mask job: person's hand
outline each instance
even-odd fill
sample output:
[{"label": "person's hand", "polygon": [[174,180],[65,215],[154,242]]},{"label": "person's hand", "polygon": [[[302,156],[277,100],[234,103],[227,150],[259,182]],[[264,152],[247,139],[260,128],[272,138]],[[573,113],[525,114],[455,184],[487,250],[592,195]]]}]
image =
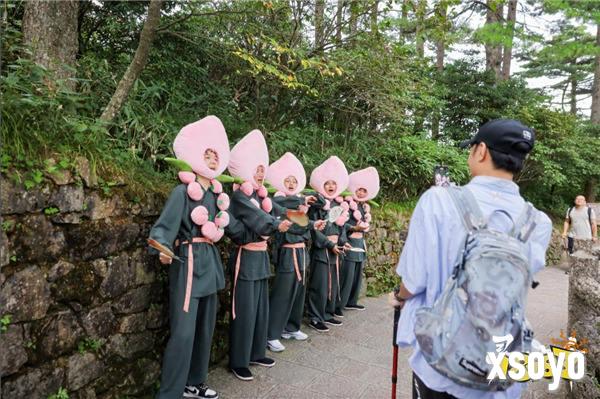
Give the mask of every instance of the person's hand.
[{"label": "person's hand", "polygon": [[280,232],[284,233],[288,231],[292,224],[292,222],[288,220],[285,220],[281,222],[278,227],[279,232]]},{"label": "person's hand", "polygon": [[595,242],[598,240],[598,237],[592,237],[592,241]]},{"label": "person's hand", "polygon": [[314,228],[319,231],[322,231],[326,227],[327,221],[323,220],[319,220],[314,223]]},{"label": "person's hand", "polygon": [[566,238],[567,236],[567,234],[566,233],[562,233],[562,238]]},{"label": "person's hand", "polygon": [[354,231],[359,232],[365,232],[363,231],[367,230],[367,227],[362,225],[357,225],[353,227]]},{"label": "person's hand", "polygon": [[305,201],[307,205],[311,205],[315,203],[317,200],[318,199],[314,196],[311,195],[306,197]]},{"label": "person's hand", "polygon": [[332,248],[332,252],[337,255],[341,254],[342,252],[342,250],[337,245]]},{"label": "person's hand", "polygon": [[344,251],[349,250],[352,248],[352,245],[348,243],[345,243],[343,247]]},{"label": "person's hand", "polygon": [[167,265],[172,263],[172,258],[169,256],[162,253],[159,253],[159,259],[162,264]]},{"label": "person's hand", "polygon": [[404,306],[406,301],[404,300],[399,300],[396,296],[394,292],[390,292],[388,295],[388,304],[394,308],[399,307],[401,310],[403,306]]}]

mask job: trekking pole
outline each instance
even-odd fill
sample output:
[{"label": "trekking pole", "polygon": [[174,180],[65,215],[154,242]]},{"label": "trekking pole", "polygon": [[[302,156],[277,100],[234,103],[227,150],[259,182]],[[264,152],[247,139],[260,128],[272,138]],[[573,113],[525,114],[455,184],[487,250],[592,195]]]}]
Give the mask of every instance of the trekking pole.
[{"label": "trekking pole", "polygon": [[392,387],[391,398],[396,399],[397,383],[397,374],[398,352],[398,346],[396,342],[396,338],[398,326],[399,319],[401,311],[401,307],[395,307],[394,310],[393,336],[393,353],[392,376]]}]

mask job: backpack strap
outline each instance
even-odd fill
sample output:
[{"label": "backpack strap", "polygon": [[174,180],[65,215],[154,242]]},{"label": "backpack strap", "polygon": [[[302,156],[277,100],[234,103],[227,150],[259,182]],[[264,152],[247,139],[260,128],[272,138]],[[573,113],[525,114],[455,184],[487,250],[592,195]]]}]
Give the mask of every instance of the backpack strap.
[{"label": "backpack strap", "polygon": [[514,227],[510,233],[510,235],[518,239],[522,242],[526,242],[529,238],[533,230],[536,226],[536,221],[535,221],[537,213],[534,207],[530,202],[526,202],[525,206],[523,210],[517,220]]},{"label": "backpack strap", "polygon": [[479,229],[484,228],[486,224],[481,211],[472,193],[465,187],[451,186],[446,187],[460,215],[465,227],[468,232]]}]

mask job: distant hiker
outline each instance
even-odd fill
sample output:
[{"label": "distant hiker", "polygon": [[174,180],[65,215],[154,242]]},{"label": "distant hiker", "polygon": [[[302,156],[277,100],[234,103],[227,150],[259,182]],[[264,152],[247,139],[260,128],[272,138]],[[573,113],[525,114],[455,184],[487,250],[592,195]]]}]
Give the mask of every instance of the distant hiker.
[{"label": "distant hiker", "polygon": [[[470,150],[468,164],[473,179],[464,187],[432,187],[421,196],[412,215],[408,235],[396,270],[403,280],[396,297],[397,305],[403,307],[396,339],[400,346],[411,346],[415,349],[409,361],[413,372],[413,398],[511,399],[520,397],[523,384],[485,380],[492,367],[484,361],[487,351],[480,353],[479,348],[495,348],[491,337],[501,331],[514,334],[514,341],[506,350],[520,350],[529,338],[523,315],[523,302],[532,281],[532,275],[544,267],[545,253],[551,236],[552,226],[550,219],[523,199],[512,177],[523,168],[523,161],[534,146],[534,131],[518,121],[501,119],[484,124],[473,138],[461,144]],[[484,247],[493,255],[492,259],[474,255]]]},{"label": "distant hiker", "polygon": [[568,209],[566,215],[564,223],[562,237],[567,239],[567,249],[569,254],[572,254],[574,250],[574,239],[597,241],[597,220],[594,210],[586,204],[586,199],[583,195],[579,195],[574,199],[575,206]]}]

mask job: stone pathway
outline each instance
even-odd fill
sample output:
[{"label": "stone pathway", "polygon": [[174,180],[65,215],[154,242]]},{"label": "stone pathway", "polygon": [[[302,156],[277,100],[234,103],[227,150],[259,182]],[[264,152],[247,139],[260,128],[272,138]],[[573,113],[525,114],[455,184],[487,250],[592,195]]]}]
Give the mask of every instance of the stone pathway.
[{"label": "stone pathway", "polygon": [[[280,353],[267,353],[277,361],[276,366],[270,369],[252,366],[255,377],[254,381],[244,382],[237,379],[226,369],[226,363],[213,369],[209,376],[209,384],[221,393],[221,398],[316,398],[390,398],[392,354],[392,311],[387,304],[385,295],[377,298],[366,298],[361,302],[367,307],[367,311],[346,311],[342,327],[331,327],[329,333],[321,334],[305,326],[303,330],[311,336],[303,342],[281,340],[287,349]],[[531,292],[529,297],[528,316],[536,332],[536,338],[547,345],[551,337],[558,337],[561,329],[566,329],[567,315],[568,277],[560,268],[550,267],[539,273],[536,277],[541,283],[539,287]],[[403,399],[411,398],[411,371],[408,366],[409,350],[400,350],[398,362],[398,398]],[[547,393],[547,383],[539,382],[530,385],[524,399],[548,399],[565,397],[563,392]]]}]

